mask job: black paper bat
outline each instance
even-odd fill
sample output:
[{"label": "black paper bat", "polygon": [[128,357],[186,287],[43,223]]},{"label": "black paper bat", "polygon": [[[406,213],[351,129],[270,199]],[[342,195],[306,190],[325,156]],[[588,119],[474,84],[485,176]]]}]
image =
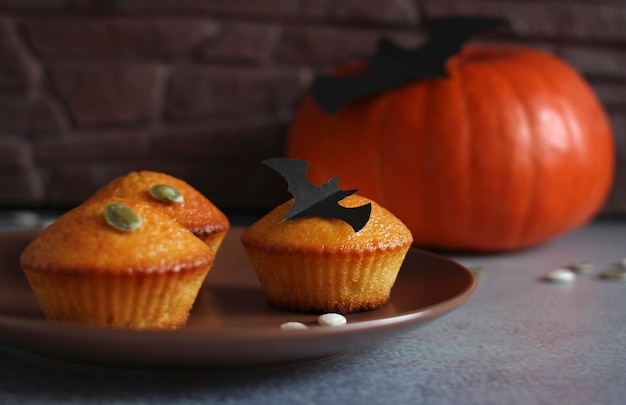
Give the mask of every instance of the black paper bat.
[{"label": "black paper bat", "polygon": [[306,174],[310,162],[304,160],[285,158],[273,158],[262,161],[262,163],[276,171],[284,177],[288,184],[288,191],[294,196],[294,203],[283,221],[310,216],[317,216],[325,218],[333,218],[342,220],[347,223],[357,232],[365,226],[369,219],[371,211],[371,203],[362,206],[349,208],[341,206],[338,202],[348,196],[353,194],[358,190],[341,190],[338,186],[339,180],[338,176],[333,177],[319,187],[311,183]]},{"label": "black paper bat", "polygon": [[422,46],[413,50],[402,49],[387,38],[380,39],[378,45],[376,54],[368,59],[367,67],[362,73],[350,76],[341,77],[320,75],[315,78],[312,87],[312,94],[318,105],[324,111],[332,115],[343,106],[362,97],[398,87],[402,85],[420,79],[448,76],[445,70],[445,62],[451,56],[459,52],[464,42],[477,33],[508,23],[505,19],[449,17],[447,18],[434,19],[426,24],[430,35],[428,41]]}]

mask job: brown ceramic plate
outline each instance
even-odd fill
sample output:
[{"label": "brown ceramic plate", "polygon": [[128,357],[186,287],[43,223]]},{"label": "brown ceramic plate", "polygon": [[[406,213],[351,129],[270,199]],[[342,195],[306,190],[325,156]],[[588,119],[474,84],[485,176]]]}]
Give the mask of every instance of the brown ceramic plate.
[{"label": "brown ceramic plate", "polygon": [[[239,242],[242,228],[233,228],[223,243],[214,267],[209,274],[185,327],[174,331],[143,331],[119,330],[48,321],[43,318],[28,284],[18,265],[18,257],[28,242],[36,235],[36,231],[0,233],[0,343],[34,355],[67,361],[114,367],[168,368],[244,369],[281,366],[320,359],[353,349],[377,343],[384,339],[424,324],[462,305],[474,291],[477,281],[472,273],[454,261],[413,248],[409,251],[387,304],[378,310],[347,315],[348,324],[334,327],[317,325],[315,315],[279,311],[266,306],[262,290]],[[279,326],[286,321],[297,321],[309,324],[311,328],[301,331],[283,331]]]}]

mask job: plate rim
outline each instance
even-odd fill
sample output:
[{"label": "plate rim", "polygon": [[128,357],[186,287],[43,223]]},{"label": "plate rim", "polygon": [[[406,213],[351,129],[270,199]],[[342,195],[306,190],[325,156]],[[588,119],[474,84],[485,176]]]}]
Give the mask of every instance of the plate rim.
[{"label": "plate rim", "polygon": [[[299,344],[309,341],[348,338],[366,341],[368,336],[396,335],[403,330],[410,329],[427,323],[451,312],[464,304],[475,292],[478,282],[474,274],[463,265],[450,258],[412,246],[410,251],[412,255],[424,255],[436,260],[449,262],[467,277],[468,282],[457,294],[444,300],[412,310],[380,318],[361,320],[338,327],[311,328],[301,331],[284,331],[279,328],[254,328],[255,343],[267,346],[271,342]],[[152,339],[181,342],[187,340],[195,342],[210,337],[212,343],[238,340],[248,342],[252,340],[241,331],[250,331],[251,327],[231,325],[224,329],[209,330],[198,328],[183,328],[175,330],[143,330],[117,329],[86,325],[48,321],[43,318],[22,317],[0,313],[0,332],[10,330],[15,333],[28,334],[26,342],[14,342],[4,333],[0,333],[0,344],[41,357],[46,357],[63,361],[62,356],[46,356],[46,350],[41,350],[41,345],[27,344],[33,340],[46,339],[36,335],[44,331],[56,338],[78,334],[93,337],[99,342],[106,341],[129,342],[136,344]],[[172,364],[173,367],[190,366],[194,367],[226,369],[232,364],[212,364],[205,359],[199,359],[195,362],[183,361],[179,364]],[[40,230],[30,230],[0,232],[0,239],[11,237],[33,238]],[[233,361],[232,365],[239,367],[250,368],[275,366],[274,361],[264,362],[252,361],[248,364],[240,361]],[[277,362],[280,363],[295,364],[309,361],[310,356],[301,356],[303,358]],[[328,357],[351,349],[328,352],[322,357]],[[160,364],[155,360],[152,365],[161,368],[169,368],[169,364]],[[120,359],[110,364],[104,363],[99,366],[116,366]],[[132,366],[132,361],[122,366]],[[246,227],[231,227],[240,230]],[[437,310],[443,306],[445,310]],[[365,346],[361,344],[353,348]]]}]

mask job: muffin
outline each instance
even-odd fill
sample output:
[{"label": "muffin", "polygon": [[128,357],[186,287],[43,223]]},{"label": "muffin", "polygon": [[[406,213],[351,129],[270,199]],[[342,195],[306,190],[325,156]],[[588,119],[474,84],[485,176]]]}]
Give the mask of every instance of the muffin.
[{"label": "muffin", "polygon": [[299,312],[332,312],[345,313],[375,309],[387,303],[401,265],[413,239],[409,229],[397,218],[373,201],[358,195],[353,195],[340,200],[340,205],[347,207],[356,207],[371,203],[372,209],[368,223],[356,233],[348,223],[338,219],[327,219],[315,216],[283,221],[293,203],[293,199],[277,207],[247,229],[242,235],[241,241],[261,284],[269,304],[280,309]]},{"label": "muffin", "polygon": [[115,179],[96,192],[89,200],[94,200],[113,197],[117,198],[134,199],[145,201],[161,209],[177,222],[201,239],[217,252],[230,226],[228,219],[212,202],[191,186],[184,181],[166,174],[152,171],[141,171],[139,172],[131,172]]},{"label": "muffin", "polygon": [[214,252],[209,246],[152,204],[136,200],[102,199],[86,202],[63,215],[40,233],[22,252],[19,261],[42,311],[48,319],[122,328],[143,329],[177,328],[184,325],[204,279],[214,263]]}]

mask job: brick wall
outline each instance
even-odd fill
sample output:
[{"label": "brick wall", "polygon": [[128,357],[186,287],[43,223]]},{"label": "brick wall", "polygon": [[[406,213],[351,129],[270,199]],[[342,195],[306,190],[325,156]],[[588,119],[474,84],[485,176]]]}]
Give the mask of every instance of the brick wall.
[{"label": "brick wall", "polygon": [[382,33],[406,45],[415,45],[424,39],[421,29],[424,19],[432,16],[485,14],[508,17],[513,31],[501,34],[504,39],[549,49],[569,61],[589,79],[610,113],[620,154],[616,183],[604,213],[626,214],[626,29],[626,4],[614,1],[432,0],[243,0],[223,1],[183,0],[0,0],[0,206],[41,206],[66,207],[76,204],[110,179],[133,169],[162,170],[187,180],[227,211],[268,208],[286,198],[282,181],[258,167],[261,159],[281,155],[285,134],[295,104],[315,73],[334,65],[351,55],[372,53],[378,38]]}]

